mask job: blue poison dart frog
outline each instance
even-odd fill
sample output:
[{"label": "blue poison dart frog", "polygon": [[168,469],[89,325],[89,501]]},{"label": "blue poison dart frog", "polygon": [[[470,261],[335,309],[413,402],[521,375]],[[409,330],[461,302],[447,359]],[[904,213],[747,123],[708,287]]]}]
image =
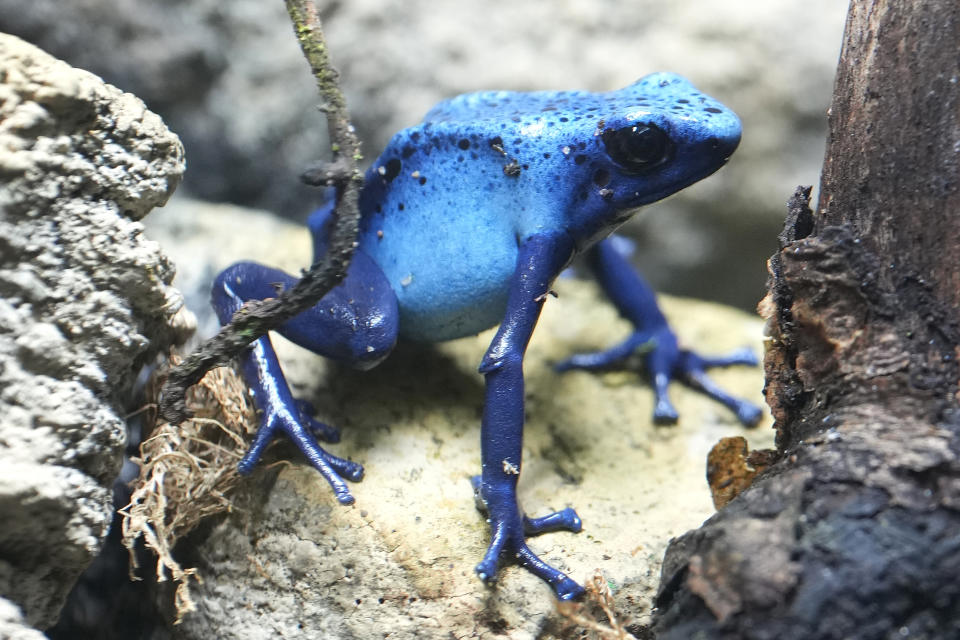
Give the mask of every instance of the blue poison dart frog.
[{"label": "blue poison dart frog", "polygon": [[[476,570],[481,580],[493,582],[501,563],[516,562],[547,582],[560,600],[578,598],[584,589],[569,577],[542,561],[527,545],[527,537],[558,530],[580,531],[581,520],[572,508],[536,518],[527,517],[518,505],[516,489],[521,463],[524,411],[523,355],[552,282],[574,257],[582,253],[607,295],[636,329],[626,340],[604,352],[575,355],[558,366],[559,370],[603,368],[641,350],[655,392],[654,422],[673,423],[678,416],[667,395],[668,382],[676,378],[718,400],[749,425],[759,420],[760,408],[722,392],[704,373],[705,368],[757,362],[749,350],[711,359],[680,348],[650,289],[611,242],[610,234],[636,211],[712,174],[726,162],[739,143],[742,128],[735,114],[676,75],[658,72],[623,89],[609,92],[483,92],[458,96],[434,106],[421,123],[398,133],[368,171],[360,199],[362,218],[358,248],[344,281],[319,303],[280,327],[280,334],[311,351],[361,369],[372,368],[389,355],[398,339],[433,343],[474,334],[498,324],[499,328],[479,366],[487,385],[481,428],[482,474],[472,480],[478,503],[486,512],[492,530],[489,548]],[[363,466],[327,453],[317,441],[337,442],[338,430],[312,418],[310,405],[292,396],[268,337],[262,337],[242,356],[242,369],[262,413],[262,424],[238,468],[249,474],[270,440],[279,432],[291,439],[332,487],[340,503],[354,502],[344,480],[361,480]],[[258,263],[240,262],[220,273],[213,286],[213,303],[221,323],[227,323],[246,300],[274,297],[277,286],[293,286],[296,277]],[[316,210],[309,220],[316,255],[324,252],[333,205]]]}]

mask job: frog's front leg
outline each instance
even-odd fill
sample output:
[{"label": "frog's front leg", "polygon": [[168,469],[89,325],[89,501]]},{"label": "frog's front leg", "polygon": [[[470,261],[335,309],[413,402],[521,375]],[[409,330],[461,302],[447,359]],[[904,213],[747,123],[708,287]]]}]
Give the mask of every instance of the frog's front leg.
[{"label": "frog's front leg", "polygon": [[[379,268],[359,250],[350,265],[346,279],[313,307],[280,326],[278,332],[292,341],[316,353],[361,369],[370,368],[382,360],[392,349],[397,339],[398,317],[396,298]],[[317,437],[333,443],[340,438],[335,429],[311,418],[312,408],[308,403],[295,399],[291,393],[269,338],[264,336],[253,343],[241,356],[242,373],[262,414],[261,422],[250,448],[238,465],[241,474],[251,472],[269,443],[278,433],[286,434],[330,484],[339,502],[350,505],[353,498],[344,480],[358,481],[363,477],[363,468],[360,464],[331,455],[318,444]],[[240,262],[226,269],[217,277],[212,290],[213,304],[221,324],[226,324],[246,301],[276,296],[278,290],[292,287],[297,279],[279,270],[251,262]]]},{"label": "frog's front leg", "polygon": [[644,353],[645,364],[654,388],[655,398],[654,420],[658,423],[675,423],[678,415],[668,396],[669,381],[676,378],[701,391],[731,409],[743,424],[751,426],[758,422],[762,414],[760,408],[750,402],[731,396],[714,383],[705,372],[709,368],[736,365],[758,365],[757,358],[750,349],[744,348],[722,357],[705,357],[679,347],[676,337],[659,308],[653,291],[608,238],[591,248],[587,255],[588,261],[601,286],[623,316],[634,324],[635,330],[626,340],[607,350],[600,352],[576,355],[557,365],[557,370],[606,368],[621,361],[634,352]]},{"label": "frog's front leg", "polygon": [[473,481],[481,506],[487,513],[491,528],[491,541],[488,550],[476,570],[481,579],[491,583],[503,561],[517,563],[547,582],[561,601],[580,597],[583,588],[560,571],[546,564],[528,548],[526,537],[549,531],[564,530],[579,532],[582,523],[572,508],[534,519],[527,518],[520,509],[517,499],[517,483],[522,465],[522,449],[524,418],[524,402],[523,357],[551,282],[572,255],[573,245],[568,236],[559,235],[534,235],[521,243],[516,270],[511,281],[505,317],[480,366],[486,380],[486,394],[481,433],[482,475]]}]

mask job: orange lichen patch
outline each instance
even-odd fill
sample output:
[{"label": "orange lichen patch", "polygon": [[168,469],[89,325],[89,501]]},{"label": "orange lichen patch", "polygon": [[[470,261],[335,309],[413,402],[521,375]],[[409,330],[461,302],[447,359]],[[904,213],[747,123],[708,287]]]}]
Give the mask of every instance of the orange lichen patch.
[{"label": "orange lichen patch", "polygon": [[[178,623],[187,612],[195,610],[189,591],[189,578],[201,580],[195,568],[184,568],[173,558],[172,550],[176,542],[206,518],[233,509],[228,495],[240,480],[237,464],[247,448],[245,438],[255,430],[257,423],[256,411],[246,386],[232,367],[223,367],[210,372],[187,393],[187,407],[194,416],[177,426],[164,421],[157,422],[156,398],[162,385],[162,373],[155,376],[147,393],[155,401],[144,407],[152,416],[154,427],[140,447],[140,475],[134,483],[130,503],[121,510],[123,541],[131,555],[131,578],[137,566],[134,550],[137,539],[141,537],[158,558],[156,569],[158,582],[171,578],[177,585],[175,602]],[[178,359],[173,356],[170,362],[175,365]]]},{"label": "orange lichen patch", "polygon": [[746,438],[735,436],[721,439],[711,450],[707,459],[707,478],[715,507],[719,509],[723,507],[744,490],[751,485],[755,476],[772,463],[775,452],[771,450],[761,450],[749,452]]}]

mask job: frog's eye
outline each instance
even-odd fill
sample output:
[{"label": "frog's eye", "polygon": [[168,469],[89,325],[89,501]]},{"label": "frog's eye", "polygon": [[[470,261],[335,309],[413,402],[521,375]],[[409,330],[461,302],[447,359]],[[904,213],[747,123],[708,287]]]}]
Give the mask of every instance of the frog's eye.
[{"label": "frog's eye", "polygon": [[673,150],[673,145],[665,132],[654,124],[639,124],[617,129],[608,129],[603,132],[602,139],[607,153],[612,160],[628,171],[634,173],[646,172],[668,160]]}]

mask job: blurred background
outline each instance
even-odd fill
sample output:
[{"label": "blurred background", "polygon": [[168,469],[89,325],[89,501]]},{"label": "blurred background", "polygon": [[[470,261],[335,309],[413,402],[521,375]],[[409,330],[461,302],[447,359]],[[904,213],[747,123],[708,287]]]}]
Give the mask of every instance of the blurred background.
[{"label": "blurred background", "polygon": [[[478,90],[617,89],[652,71],[676,71],[735,110],[744,122],[744,141],[729,165],[713,177],[636,216],[623,230],[637,242],[636,263],[659,291],[720,301],[750,310],[763,295],[766,259],[775,249],[787,199],[797,184],[817,184],[823,156],[826,116],[846,8],[839,0],[722,1],[586,0],[455,2],[350,0],[318,4],[367,161],[373,161],[393,132],[417,122],[435,102],[459,93]],[[280,0],[33,0],[0,0],[0,31],[13,33],[143,99],[184,140],[189,171],[177,195],[264,209],[289,219],[303,220],[318,203],[319,193],[298,183],[298,174],[325,154],[324,122],[316,107],[317,95]],[[150,217],[162,225],[162,210]],[[242,234],[244,229],[230,228],[224,234]]]}]

